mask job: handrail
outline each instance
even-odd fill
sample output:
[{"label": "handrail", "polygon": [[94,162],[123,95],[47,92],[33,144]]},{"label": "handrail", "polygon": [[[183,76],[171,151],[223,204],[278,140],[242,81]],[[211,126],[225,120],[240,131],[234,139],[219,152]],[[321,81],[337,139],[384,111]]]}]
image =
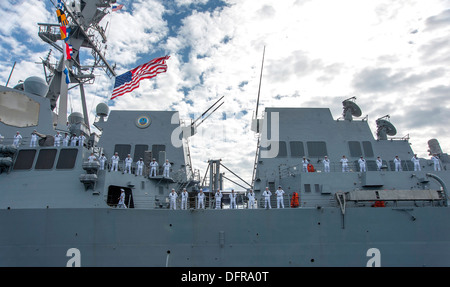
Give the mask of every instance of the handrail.
[{"label": "handrail", "polygon": [[434,179],[440,183],[443,189],[444,196],[445,196],[444,204],[447,208],[448,206],[448,193],[447,188],[445,183],[441,178],[434,174],[428,173],[426,173],[426,176]]}]

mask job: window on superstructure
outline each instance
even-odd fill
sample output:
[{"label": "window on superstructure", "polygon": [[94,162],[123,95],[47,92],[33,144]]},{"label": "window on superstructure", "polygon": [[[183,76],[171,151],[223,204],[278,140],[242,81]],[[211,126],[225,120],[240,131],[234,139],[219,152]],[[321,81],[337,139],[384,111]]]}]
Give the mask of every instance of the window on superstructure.
[{"label": "window on superstructure", "polygon": [[311,185],[309,184],[304,184],[304,192],[310,193],[311,191]]},{"label": "window on superstructure", "polygon": [[116,144],[115,147],[114,152],[117,152],[120,159],[120,160],[124,160],[131,151],[131,145],[127,144]]},{"label": "window on superstructure", "polygon": [[303,142],[299,141],[292,141],[288,144],[290,144],[291,157],[301,157],[305,156],[304,145],[303,147]]},{"label": "window on superstructure", "polygon": [[362,156],[362,151],[361,147],[360,142],[356,141],[349,141],[348,144],[349,149],[351,158],[352,157],[356,157],[358,158]]},{"label": "window on superstructure", "polygon": [[74,168],[75,165],[78,152],[78,149],[74,148],[70,148],[72,149],[61,149],[59,155],[58,161],[56,167],[56,169],[70,169]]},{"label": "window on superstructure", "polygon": [[287,146],[285,141],[280,141],[279,140],[278,145],[279,148],[277,157],[279,158],[282,157],[287,157]]},{"label": "window on superstructure", "polygon": [[314,184],[315,193],[316,192],[318,193],[321,192],[321,186],[318,184]]},{"label": "window on superstructure", "polygon": [[34,150],[20,150],[14,164],[14,170],[27,170],[31,169],[34,159],[36,152],[36,150],[32,149]]},{"label": "window on superstructure", "polygon": [[152,154],[153,158],[155,158],[157,162],[161,165],[164,163],[165,159],[163,153],[160,152],[165,152],[166,148],[166,146],[165,145],[161,145],[155,144],[156,145],[152,145]]},{"label": "window on superstructure", "polygon": [[326,143],[321,141],[310,141],[312,142],[307,142],[308,154],[309,157],[322,157],[328,154],[327,153]]},{"label": "window on superstructure", "polygon": [[374,154],[371,143],[370,141],[363,141],[362,143],[365,155],[365,157],[374,157]]},{"label": "window on superstructure", "polygon": [[135,162],[139,161],[140,158],[144,159],[145,155],[145,151],[148,151],[148,145],[140,145],[139,144],[135,145],[135,147],[133,161]]},{"label": "window on superstructure", "polygon": [[35,167],[35,169],[52,169],[54,165],[54,163],[56,156],[57,150],[55,149],[41,149],[39,153]]}]

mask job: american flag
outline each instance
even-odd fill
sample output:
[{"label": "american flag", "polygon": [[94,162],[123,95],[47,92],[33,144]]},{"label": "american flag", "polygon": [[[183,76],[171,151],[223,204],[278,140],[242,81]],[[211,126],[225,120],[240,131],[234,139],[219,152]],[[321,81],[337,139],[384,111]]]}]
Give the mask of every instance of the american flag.
[{"label": "american flag", "polygon": [[140,80],[152,78],[159,74],[167,71],[166,60],[170,58],[170,56],[163,56],[165,57],[156,58],[129,71],[121,75],[116,77],[115,82],[114,89],[112,93],[111,100],[126,93],[130,92],[139,87]]},{"label": "american flag", "polygon": [[121,5],[113,5],[112,8],[113,13],[114,12],[122,9],[124,5],[120,4]]}]

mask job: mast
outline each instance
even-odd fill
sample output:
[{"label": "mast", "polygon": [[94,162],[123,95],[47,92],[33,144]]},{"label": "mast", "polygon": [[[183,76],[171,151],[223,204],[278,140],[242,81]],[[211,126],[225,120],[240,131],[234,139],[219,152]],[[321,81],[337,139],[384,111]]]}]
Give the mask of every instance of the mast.
[{"label": "mast", "polygon": [[[57,101],[59,100],[59,105],[56,129],[67,131],[67,104],[68,90],[73,88],[79,86],[84,119],[84,123],[89,131],[90,129],[84,91],[84,84],[91,84],[95,81],[94,68],[102,68],[110,78],[116,75],[114,69],[105,58],[106,42],[105,30],[99,24],[103,17],[109,13],[109,8],[117,1],[113,0],[83,0],[81,4],[79,0],[75,0],[72,5],[66,5],[62,0],[56,9],[60,8],[67,20],[65,27],[68,30],[66,39],[61,39],[61,33],[60,28],[63,24],[38,23],[39,27],[39,35],[42,40],[51,45],[62,54],[57,64],[50,64],[49,61],[42,61],[44,68],[48,69],[49,75],[45,74],[49,85],[49,90],[46,97],[50,99],[51,110],[55,110]],[[82,66],[79,55],[81,48],[85,48],[90,49],[94,62],[91,66]],[[66,43],[72,48],[71,60],[65,57]],[[68,76],[64,73],[65,69]],[[70,80],[69,84],[66,79]],[[62,40],[62,47],[60,44]]]},{"label": "mast", "polygon": [[265,51],[265,47],[264,45],[263,54],[261,68],[259,85],[257,99],[256,105],[256,109],[254,117],[252,120],[252,130],[258,134],[260,133],[261,123],[262,125],[262,119],[258,119],[258,112],[259,104],[260,94],[262,79],[264,63]]}]

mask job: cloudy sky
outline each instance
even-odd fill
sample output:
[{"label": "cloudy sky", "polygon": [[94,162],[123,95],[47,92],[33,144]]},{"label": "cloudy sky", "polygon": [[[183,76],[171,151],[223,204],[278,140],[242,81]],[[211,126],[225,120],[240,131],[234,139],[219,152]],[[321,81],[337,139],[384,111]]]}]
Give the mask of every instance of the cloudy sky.
[{"label": "cloudy sky", "polygon": [[[427,141],[432,138],[438,139],[444,152],[450,152],[450,129],[448,115],[450,104],[450,2],[438,0],[381,0],[371,1],[349,0],[163,0],[117,1],[125,6],[122,10],[108,14],[101,23],[104,27],[109,22],[107,32],[108,39],[106,57],[111,64],[116,63],[118,75],[156,57],[169,55],[168,72],[150,80],[143,81],[140,88],[113,101],[109,100],[115,82],[97,69],[96,84],[87,87],[87,106],[91,113],[90,122],[94,121],[96,104],[105,102],[113,109],[144,110],[178,110],[182,119],[196,118],[223,95],[225,104],[199,127],[198,134],[190,139],[194,167],[203,175],[209,159],[222,159],[222,163],[250,182],[256,146],[256,136],[250,129],[250,122],[255,110],[263,49],[266,48],[260,105],[260,112],[266,107],[329,107],[335,119],[342,115],[342,100],[355,96],[364,116],[369,116],[369,122],[375,137],[375,119],[389,114],[391,122],[396,126],[399,138],[409,133],[413,150],[421,156],[428,158]],[[58,23],[52,1],[5,0],[0,11],[0,78],[5,84],[15,60],[17,64],[10,82],[11,86],[31,75],[43,76],[42,66],[35,63],[46,56],[50,47],[40,40],[36,23]],[[73,93],[68,104],[73,111],[81,111],[80,99]]]}]

